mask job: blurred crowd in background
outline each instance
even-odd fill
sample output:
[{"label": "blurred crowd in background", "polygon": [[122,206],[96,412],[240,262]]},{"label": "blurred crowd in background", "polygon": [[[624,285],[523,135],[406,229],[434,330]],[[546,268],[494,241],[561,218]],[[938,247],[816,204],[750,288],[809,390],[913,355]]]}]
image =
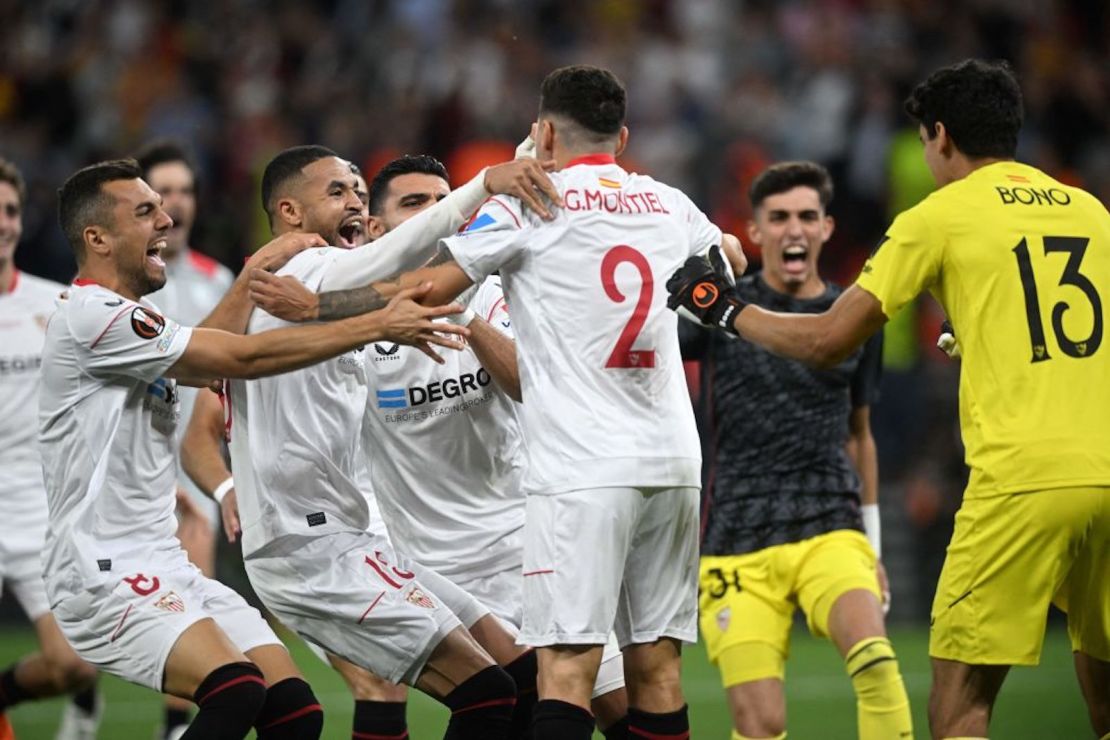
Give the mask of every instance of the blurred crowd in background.
[{"label": "blurred crowd in background", "polygon": [[[745,238],[746,188],[757,171],[776,159],[814,159],[830,168],[838,190],[831,209],[838,227],[822,258],[823,273],[847,285],[893,215],[918,201],[934,187],[920,155],[917,132],[901,113],[901,99],[933,68],[971,56],[1009,59],[1019,74],[1027,108],[1019,158],[1110,200],[1110,4],[1097,0],[266,0],[0,0],[0,155],[19,164],[29,184],[20,268],[65,282],[74,274],[73,258],[55,222],[55,190],[74,169],[93,161],[127,154],[152,137],[173,137],[188,145],[200,169],[199,218],[192,245],[232,266],[269,238],[258,196],[262,167],[277,150],[299,143],[324,143],[370,172],[400,152],[427,152],[444,160],[458,185],[488,163],[509,158],[535,116],[539,82],[552,68],[576,62],[610,67],[628,86],[630,143],[622,164],[684,189],[720,226]],[[928,301],[905,312],[887,327],[883,396],[874,413],[896,616],[924,618],[964,476],[956,419],[956,365],[931,347],[942,317]]]}]

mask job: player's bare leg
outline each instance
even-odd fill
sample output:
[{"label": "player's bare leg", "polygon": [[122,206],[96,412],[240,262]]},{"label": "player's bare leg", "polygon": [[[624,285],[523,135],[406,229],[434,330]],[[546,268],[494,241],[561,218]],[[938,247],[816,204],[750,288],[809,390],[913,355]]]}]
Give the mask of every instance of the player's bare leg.
[{"label": "player's bare leg", "polygon": [[737,684],[727,688],[726,695],[730,710],[734,730],[745,738],[774,738],[781,737],[785,731],[786,721],[786,711],[784,687],[783,681],[777,678],[766,678]]},{"label": "player's bare leg", "polygon": [[689,722],[681,685],[681,644],[678,640],[664,637],[652,643],[634,644],[623,648],[626,681],[629,703],[629,726],[631,734],[672,736],[676,738],[685,738],[689,736]]},{"label": "player's bare leg", "polygon": [[993,706],[1010,666],[1000,665],[972,665],[944,659],[932,658],[933,677],[929,705],[929,721],[933,738],[986,738]]},{"label": "player's bare leg", "polygon": [[99,709],[95,686],[97,672],[92,666],[80,659],[58,629],[54,618],[49,612],[33,621],[41,651],[25,657],[0,676],[0,717],[7,708],[23,701],[50,697],[67,693],[74,694],[71,702],[67,704],[59,731],[59,738],[94,738],[99,720]]},{"label": "player's bare leg", "polygon": [[1074,658],[1077,677],[1089,712],[1091,723],[1097,737],[1102,738],[1110,734],[1110,662],[1103,661],[1081,652],[1074,652]]},{"label": "player's bare leg", "polygon": [[[182,494],[179,493],[179,524],[177,536],[189,560],[207,577],[214,578],[216,541],[212,528],[206,517],[192,501],[181,502]],[[172,737],[175,729],[188,724],[189,716],[193,706],[192,701],[167,694],[165,698],[165,708],[163,724],[166,738]]]},{"label": "player's bare leg", "polygon": [[624,721],[623,733],[627,733],[628,696],[625,688],[621,687],[591,699],[591,708],[596,720],[598,728],[607,738],[610,732],[618,732],[618,723]]},{"label": "player's bare leg", "polygon": [[447,634],[434,649],[416,683],[416,687],[447,705],[452,714],[445,737],[453,740],[467,738],[496,740],[509,737],[512,715],[516,699],[516,686],[509,676],[478,643],[465,628],[458,627]]},{"label": "player's bare leg", "polygon": [[590,699],[603,652],[602,645],[554,645],[536,649],[538,661],[538,689],[539,701],[536,706],[533,728],[535,740],[545,740],[557,738],[590,738],[594,727],[594,719],[589,710]]},{"label": "player's bare leg", "polygon": [[266,684],[261,670],[246,658],[211,618],[205,618],[190,626],[177,640],[166,661],[163,685],[163,692],[184,698],[192,697],[200,709],[182,740],[199,740],[203,738],[226,738],[236,740],[247,735],[266,699]]},{"label": "player's bare leg", "polygon": [[909,700],[892,646],[887,638],[881,602],[870,590],[854,589],[843,593],[834,603],[829,615],[829,633],[843,658],[857,698],[857,717],[859,737],[863,740],[894,737],[913,738]]}]

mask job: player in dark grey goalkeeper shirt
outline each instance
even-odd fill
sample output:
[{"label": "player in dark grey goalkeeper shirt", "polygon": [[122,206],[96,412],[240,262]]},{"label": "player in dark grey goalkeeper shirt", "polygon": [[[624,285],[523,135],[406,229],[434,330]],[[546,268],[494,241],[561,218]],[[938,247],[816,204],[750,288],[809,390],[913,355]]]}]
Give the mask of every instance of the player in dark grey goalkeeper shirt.
[{"label": "player in dark grey goalkeeper shirt", "polygon": [[[734,738],[785,736],[786,718],[783,679],[793,613],[800,605],[814,635],[830,638],[842,654],[856,694],[860,738],[912,737],[909,703],[883,620],[883,603],[888,597],[878,555],[877,467],[868,409],[875,399],[880,371],[881,334],[832,370],[818,370],[772,354],[744,340],[699,331],[683,344],[687,359],[702,359],[704,383],[709,392],[710,480],[706,490],[700,576],[700,623],[711,661],[719,667],[733,717]],[[773,165],[754,180],[750,193],[754,212],[748,235],[762,249],[763,271],[740,279],[737,290],[745,301],[776,311],[817,314],[830,306],[842,290],[817,274],[817,259],[834,226],[825,209],[832,197],[832,181],[823,167],[806,161]]]}]

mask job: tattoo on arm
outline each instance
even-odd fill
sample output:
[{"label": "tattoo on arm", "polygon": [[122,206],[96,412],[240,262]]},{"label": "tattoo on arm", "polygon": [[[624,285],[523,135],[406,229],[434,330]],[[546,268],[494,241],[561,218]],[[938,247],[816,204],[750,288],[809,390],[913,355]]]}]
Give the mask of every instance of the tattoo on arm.
[{"label": "tattoo on arm", "polygon": [[346,290],[326,292],[319,294],[318,313],[318,319],[327,321],[342,319],[366,313],[384,308],[389,302],[374,287],[368,286]]}]

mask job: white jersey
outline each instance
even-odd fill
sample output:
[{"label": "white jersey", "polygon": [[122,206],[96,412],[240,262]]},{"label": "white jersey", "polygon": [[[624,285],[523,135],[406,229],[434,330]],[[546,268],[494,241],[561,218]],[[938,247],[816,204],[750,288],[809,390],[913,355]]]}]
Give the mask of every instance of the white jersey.
[{"label": "white jersey", "polygon": [[37,422],[41,359],[47,322],[66,286],[16,271],[8,292],[0,296],[0,512],[0,537],[6,539],[25,537],[37,540],[34,550],[40,550],[47,520],[47,507],[41,460],[37,440]]},{"label": "white jersey", "polygon": [[[166,286],[146,297],[162,309],[165,315],[182,325],[195,326],[201,323],[212,311],[234,283],[234,274],[226,267],[210,257],[189,248],[166,262]],[[178,483],[205,507],[213,525],[217,526],[220,521],[215,502],[200,491],[179,466]],[[197,395],[202,389],[183,386],[179,388],[182,431],[191,417]]]},{"label": "white jersey", "polygon": [[522,420],[528,459],[524,482],[525,493],[552,493],[600,487],[700,486],[700,447],[680,359],[675,313],[666,308],[666,280],[691,256],[721,242],[721,232],[682,193],[648,177],[625,172],[610,156],[596,155],[575,160],[551,177],[566,204],[549,223],[524,212],[516,199],[490,198],[463,233],[441,241],[475,283],[499,269],[513,314],[523,393]]},{"label": "white jersey", "polygon": [[44,575],[51,604],[147,566],[156,552],[177,552],[175,500],[178,407],[176,381],[162,376],[183,355],[193,331],[163,317],[149,301],[134,302],[98,285],[77,281],[49,321],[43,355],[39,415],[39,439],[50,512],[44,559]]},{"label": "white jersey", "polygon": [[[472,350],[440,352],[446,363],[440,365],[415,348],[388,343],[378,343],[366,348],[365,356],[369,382],[369,411],[364,429],[364,447],[369,458],[374,491],[391,536],[413,559],[445,576],[479,577],[500,571],[522,558],[522,544],[518,534],[524,522],[524,500],[520,486],[524,460],[516,403],[499,390]],[[468,305],[509,337],[512,331],[499,279],[491,276],[482,284]]]},{"label": "white jersey", "polygon": [[[366,499],[367,463],[359,439],[367,402],[367,381],[364,365],[366,348],[360,348],[292,373],[249,381],[234,380],[230,382],[231,424],[231,453],[242,528],[244,558],[261,557],[292,550],[315,538],[338,532],[362,532],[371,527],[370,510]],[[278,274],[295,276],[312,292],[358,287],[420,265],[434,253],[438,237],[454,232],[485,195],[481,174],[437,204],[409,220],[369,246],[348,250],[331,247],[308,249],[294,257]],[[249,320],[248,334],[289,325],[258,309]]]}]

